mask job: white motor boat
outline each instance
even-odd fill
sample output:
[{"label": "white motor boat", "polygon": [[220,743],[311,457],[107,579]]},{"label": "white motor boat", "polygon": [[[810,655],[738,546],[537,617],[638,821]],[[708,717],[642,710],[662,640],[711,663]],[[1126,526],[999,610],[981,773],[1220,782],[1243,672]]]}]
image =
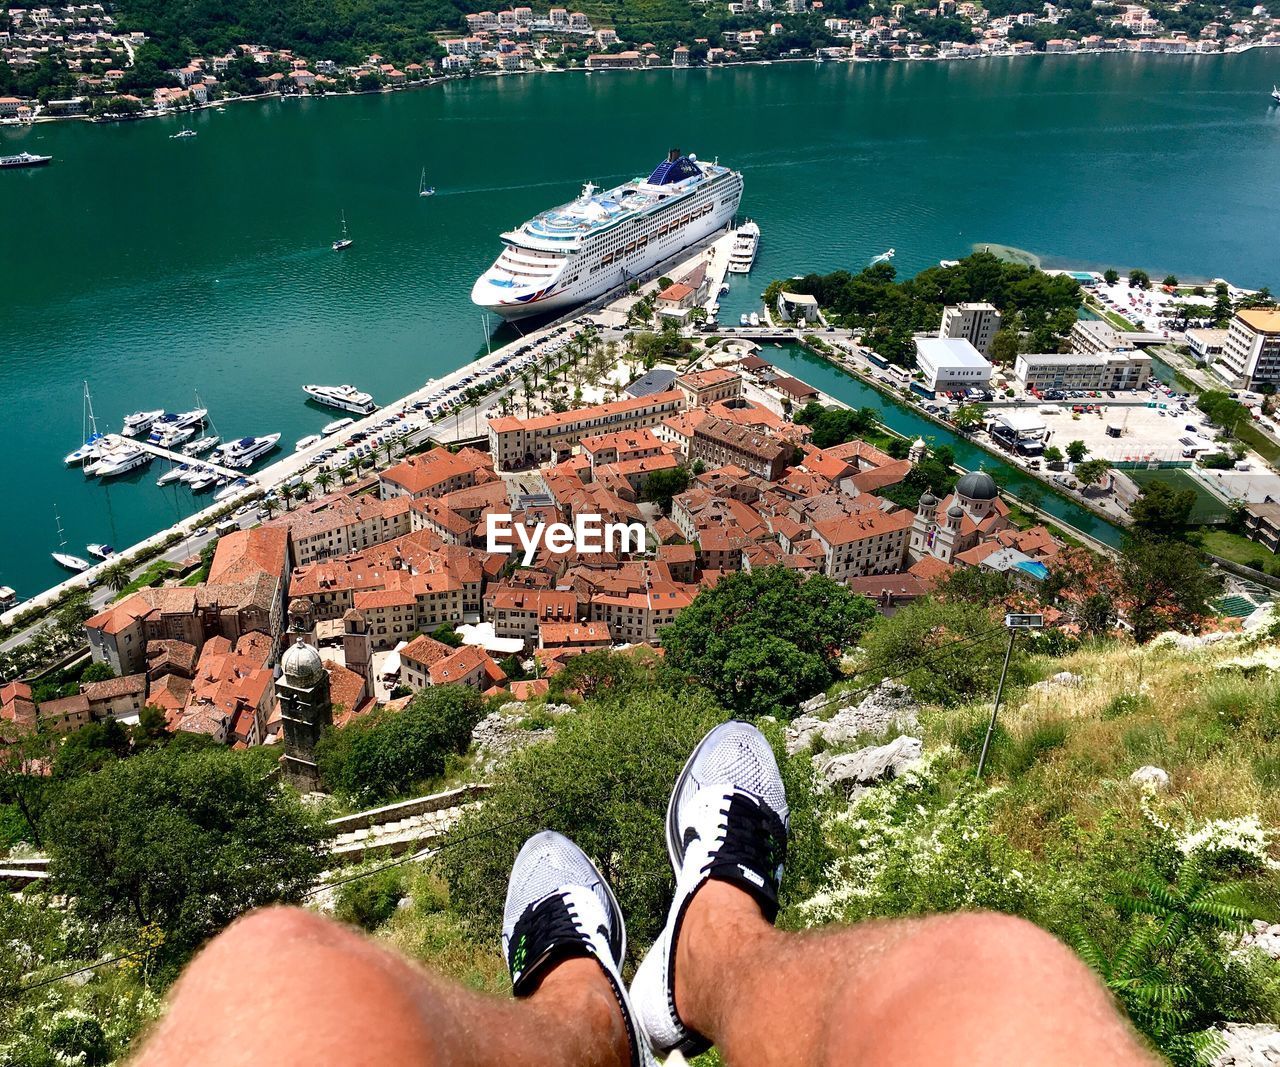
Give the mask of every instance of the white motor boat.
[{"label": "white motor boat", "polygon": [[156,486],[163,486],[170,483],[182,480],[192,469],[191,465],[184,463],[174,466],[157,479]]},{"label": "white motor boat", "polygon": [[302,452],[320,443],[324,438],[320,435],[309,435],[299,440],[295,446],[295,452]]},{"label": "white motor boat", "polygon": [[202,455],[217,446],[221,438],[213,434],[202,437],[183,446],[181,450],[184,454],[194,456]]},{"label": "white motor boat", "polygon": [[153,453],[137,446],[122,442],[105,451],[96,462],[86,469],[87,473],[102,478],[109,478],[122,475],[147,465],[155,458]]},{"label": "white motor boat", "polygon": [[218,462],[228,467],[239,468],[247,467],[274,449],[280,440],[281,434],[276,433],[258,437],[250,436],[222,444],[214,453]]},{"label": "white motor boat", "polygon": [[322,433],[325,437],[339,432],[354,424],[354,419],[348,417],[339,419],[329,423],[323,427]]},{"label": "white motor boat", "polygon": [[89,554],[94,557],[100,560],[105,560],[114,555],[115,553],[114,547],[108,544],[90,543],[86,547]]},{"label": "white motor boat", "polygon": [[222,501],[233,497],[243,491],[251,487],[253,483],[249,479],[241,477],[222,488],[216,493],[214,499],[217,501]]},{"label": "white motor boat", "polygon": [[134,436],[146,430],[159,418],[165,414],[163,409],[136,412],[124,418],[122,433],[126,436]]}]

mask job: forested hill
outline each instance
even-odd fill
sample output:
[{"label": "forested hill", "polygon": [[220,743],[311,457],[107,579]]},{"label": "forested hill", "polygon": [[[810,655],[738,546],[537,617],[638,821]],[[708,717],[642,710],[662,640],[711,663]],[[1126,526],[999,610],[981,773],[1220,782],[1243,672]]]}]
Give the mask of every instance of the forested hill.
[{"label": "forested hill", "polygon": [[[332,59],[342,64],[355,64],[375,50],[393,61],[405,61],[432,54],[435,32],[464,30],[464,14],[502,6],[480,0],[118,0],[114,10],[122,28],[146,31],[166,64],[181,65],[192,55],[224,52],[237,43],[254,43],[293,50],[305,56]],[[623,40],[665,42],[692,39],[719,28],[718,22],[710,22],[687,0],[594,0],[568,7],[588,13],[594,25],[613,25]],[[540,14],[553,4],[553,0],[533,5]]]}]

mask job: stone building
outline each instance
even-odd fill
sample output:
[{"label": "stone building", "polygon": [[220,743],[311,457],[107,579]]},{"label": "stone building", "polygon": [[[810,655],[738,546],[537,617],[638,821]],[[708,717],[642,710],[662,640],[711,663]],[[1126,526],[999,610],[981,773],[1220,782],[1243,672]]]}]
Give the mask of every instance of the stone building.
[{"label": "stone building", "polygon": [[283,674],[275,685],[284,731],[285,752],[279,761],[285,778],[301,792],[316,791],[320,785],[320,776],[315,760],[315,750],[322,733],[333,721],[328,675],[317,649],[300,639],[282,654],[280,664]]}]

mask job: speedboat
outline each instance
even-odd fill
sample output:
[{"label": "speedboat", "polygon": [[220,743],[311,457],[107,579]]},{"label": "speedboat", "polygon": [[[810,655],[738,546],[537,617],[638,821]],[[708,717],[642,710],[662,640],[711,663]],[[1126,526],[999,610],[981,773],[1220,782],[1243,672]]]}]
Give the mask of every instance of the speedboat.
[{"label": "speedboat", "polygon": [[745,326],[749,325],[750,320],[748,314],[744,313],[740,315],[740,325]]},{"label": "speedboat", "polygon": [[187,469],[180,475],[178,480],[186,484],[190,485],[212,472],[212,468],[203,464],[194,464],[187,467]]},{"label": "speedboat", "polygon": [[322,433],[325,437],[339,432],[354,424],[355,419],[349,418],[342,418],[329,423],[323,427]]},{"label": "speedboat", "polygon": [[203,473],[194,480],[190,482],[190,486],[193,492],[201,492],[213,487],[218,480],[219,476],[214,471],[208,471]]},{"label": "speedboat", "polygon": [[124,418],[122,433],[126,436],[133,436],[148,429],[154,421],[165,414],[163,409],[136,412]]},{"label": "speedboat", "polygon": [[182,442],[194,436],[197,428],[190,426],[185,427],[170,428],[157,435],[154,431],[149,438],[149,442],[163,448],[172,449]]},{"label": "speedboat", "polygon": [[114,555],[115,550],[111,545],[105,544],[91,543],[86,546],[88,553],[92,556],[100,560],[105,560]]},{"label": "speedboat", "polygon": [[751,326],[758,327],[761,321],[758,313],[752,312],[749,316],[749,322]]},{"label": "speedboat", "polygon": [[295,446],[295,452],[302,452],[320,443],[323,439],[321,435],[309,435],[299,440]]},{"label": "speedboat", "polygon": [[78,448],[64,457],[64,462],[69,466],[79,465],[96,457],[100,449],[105,442],[106,435],[99,433],[94,433]]},{"label": "speedboat", "polygon": [[172,482],[183,480],[186,474],[191,471],[192,467],[184,462],[175,466],[161,476],[156,482],[157,486],[163,486]]},{"label": "speedboat", "polygon": [[274,449],[280,440],[281,434],[276,433],[259,437],[249,436],[220,445],[215,454],[219,462],[229,467],[241,468],[247,467]]},{"label": "speedboat", "polygon": [[189,128],[184,128],[184,129],[174,134],[170,135],[170,139],[183,139],[197,136],[197,132]]}]

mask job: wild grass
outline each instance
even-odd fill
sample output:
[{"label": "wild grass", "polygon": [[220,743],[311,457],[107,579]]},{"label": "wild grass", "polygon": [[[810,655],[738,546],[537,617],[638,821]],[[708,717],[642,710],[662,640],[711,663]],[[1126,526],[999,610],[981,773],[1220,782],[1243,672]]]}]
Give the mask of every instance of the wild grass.
[{"label": "wild grass", "polygon": [[[1171,776],[1170,790],[1158,803],[1175,823],[1258,814],[1266,826],[1280,825],[1280,678],[1267,673],[1245,674],[1227,663],[1240,652],[1224,645],[1193,651],[1114,644],[1086,648],[1068,657],[1036,662],[1042,677],[1066,670],[1082,677],[1079,686],[1032,687],[1011,694],[1001,713],[984,777],[1002,787],[995,823],[1019,847],[1043,856],[1061,834],[1061,819],[1088,829],[1114,811],[1137,813],[1140,793],[1127,780],[1140,766],[1157,765]],[[950,709],[928,709],[923,716],[927,747],[946,741],[975,767],[990,713],[990,700]]]}]

